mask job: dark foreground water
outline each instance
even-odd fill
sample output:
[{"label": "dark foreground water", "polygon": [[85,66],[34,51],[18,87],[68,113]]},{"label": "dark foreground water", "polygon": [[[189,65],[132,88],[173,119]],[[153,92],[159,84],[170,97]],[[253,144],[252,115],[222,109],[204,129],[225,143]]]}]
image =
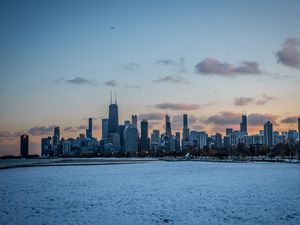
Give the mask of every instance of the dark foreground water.
[{"label": "dark foreground water", "polygon": [[42,167],[9,169],[0,171],[0,224],[127,224],[273,224],[300,224],[300,165],[273,163],[217,163],[195,162],[153,162],[153,163],[118,165]]}]

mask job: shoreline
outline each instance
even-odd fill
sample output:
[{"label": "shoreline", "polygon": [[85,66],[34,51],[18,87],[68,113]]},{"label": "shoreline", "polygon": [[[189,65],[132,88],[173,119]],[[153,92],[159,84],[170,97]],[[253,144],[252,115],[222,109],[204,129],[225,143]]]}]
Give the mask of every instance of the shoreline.
[{"label": "shoreline", "polygon": [[25,167],[33,167],[56,166],[82,166],[105,165],[111,165],[134,164],[142,163],[161,162],[180,162],[184,161],[197,162],[204,162],[227,163],[251,163],[255,162],[276,163],[291,163],[296,164],[300,163],[300,160],[284,159],[254,158],[231,158],[227,159],[209,158],[195,158],[191,159],[181,158],[42,158],[38,159],[0,159],[0,169],[7,169]]}]

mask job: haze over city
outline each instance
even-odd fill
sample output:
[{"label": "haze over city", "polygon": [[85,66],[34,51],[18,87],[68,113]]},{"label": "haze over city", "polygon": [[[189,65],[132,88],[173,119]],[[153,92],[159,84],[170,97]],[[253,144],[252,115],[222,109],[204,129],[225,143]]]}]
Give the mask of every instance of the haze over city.
[{"label": "haze over city", "polygon": [[205,130],[208,134],[221,133],[225,135],[226,127],[239,128],[242,112],[246,112],[248,117],[248,134],[254,134],[263,129],[263,124],[270,120],[275,131],[297,130],[297,119],[300,114],[300,26],[299,1],[229,1],[221,6],[219,1],[202,2],[198,1],[91,1],[87,4],[83,1],[19,1],[1,1],[0,6],[0,133],[0,155],[19,154],[19,136],[23,133],[30,135],[30,153],[40,154],[41,138],[53,134],[54,127],[59,126],[63,137],[75,137],[86,130],[89,117],[93,118],[94,137],[101,138],[101,118],[107,118],[110,92],[117,93],[120,123],[131,118],[131,114],[136,114],[140,120],[148,119],[150,134],[153,129],[164,130],[165,113],[170,115],[173,131],[182,131],[182,114],[188,113],[190,130]]}]

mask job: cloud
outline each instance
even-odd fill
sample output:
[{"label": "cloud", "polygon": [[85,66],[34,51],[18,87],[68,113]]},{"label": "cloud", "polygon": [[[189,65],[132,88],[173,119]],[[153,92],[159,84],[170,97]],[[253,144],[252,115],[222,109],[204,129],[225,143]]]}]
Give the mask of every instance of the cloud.
[{"label": "cloud", "polygon": [[52,135],[54,131],[54,127],[56,127],[56,125],[52,125],[48,127],[44,126],[36,126],[29,129],[28,132],[30,135],[35,136]]},{"label": "cloud", "polygon": [[1,131],[0,134],[0,138],[13,138],[17,137],[21,135],[21,132],[18,132],[12,133],[8,131]]},{"label": "cloud", "polygon": [[275,97],[273,96],[267,96],[266,94],[262,94],[261,98],[256,100],[256,105],[264,105],[268,102],[275,99]]},{"label": "cloud", "polygon": [[285,123],[288,124],[293,123],[297,123],[298,117],[296,116],[292,116],[294,117],[287,117],[281,120],[281,123]]},{"label": "cloud", "polygon": [[142,119],[151,120],[163,120],[165,118],[165,114],[161,113],[151,112],[153,113],[143,113],[138,116],[139,120],[144,120]]},{"label": "cloud", "polygon": [[206,124],[223,125],[230,125],[239,124],[241,120],[241,113],[231,112],[227,111],[223,111],[218,114],[208,117],[207,119],[203,121]]},{"label": "cloud", "polygon": [[277,125],[276,121],[278,117],[278,116],[270,114],[265,114],[253,113],[248,115],[248,122],[250,125],[257,126],[263,126],[263,125],[266,121],[270,121],[275,125]]},{"label": "cloud", "polygon": [[250,103],[253,103],[254,99],[249,97],[236,97],[234,100],[234,105],[239,106],[244,106]]},{"label": "cloud", "polygon": [[127,84],[123,86],[125,87],[123,88],[130,89],[138,89],[142,87],[139,85],[131,85]]},{"label": "cloud", "polygon": [[105,85],[108,86],[114,87],[118,86],[117,82],[114,80],[110,80],[106,82]]},{"label": "cloud", "polygon": [[275,97],[273,96],[269,96],[265,94],[262,94],[262,95],[256,98],[246,97],[235,97],[234,101],[234,105],[239,106],[244,106],[253,103],[257,105],[264,105],[270,101],[275,99]]},{"label": "cloud", "polygon": [[181,83],[185,83],[187,82],[186,79],[179,75],[167,75],[169,76],[162,77],[153,81],[155,83],[176,83],[174,84]]},{"label": "cloud", "polygon": [[68,127],[64,128],[64,131],[69,132],[77,132],[78,130],[78,128],[72,127]]},{"label": "cloud", "polygon": [[289,38],[285,40],[286,41],[282,44],[282,48],[279,51],[275,53],[275,55],[277,58],[277,63],[280,63],[286,66],[293,67],[291,68],[296,68],[300,69],[300,47],[299,49],[300,43],[300,39],[294,38]]},{"label": "cloud", "polygon": [[230,64],[226,62],[223,63],[215,59],[211,58],[206,58],[203,60],[195,65],[196,71],[198,73],[204,75],[212,75],[210,74],[218,75],[226,77],[231,77],[239,75],[260,75],[262,72],[260,68],[258,63],[253,61],[242,61],[240,65],[235,66],[237,65]]},{"label": "cloud", "polygon": [[76,77],[76,78],[64,80],[67,82],[73,84],[91,84],[92,82],[91,80],[81,77]]},{"label": "cloud", "polygon": [[83,130],[87,129],[87,126],[86,125],[81,125],[77,127],[77,129],[81,130],[85,129]]},{"label": "cloud", "polygon": [[80,85],[89,84],[94,84],[98,82],[96,80],[92,80],[82,77],[78,76],[80,77],[71,78],[73,79],[60,78],[54,81],[53,82],[53,83],[57,83],[66,82],[72,84]]},{"label": "cloud", "polygon": [[169,59],[161,59],[156,61],[156,64],[166,66],[172,66],[174,71],[180,73],[184,73],[186,72],[185,63],[185,59],[186,58],[182,57],[177,60]]},{"label": "cloud", "polygon": [[[232,112],[228,111],[224,111],[217,114],[209,117],[205,120],[204,121],[205,124],[213,124],[218,126],[229,125],[238,125],[241,121],[241,113]],[[276,120],[278,116],[270,114],[253,113],[248,115],[248,124],[254,126],[263,126],[263,125],[266,121],[270,121],[277,125]]]},{"label": "cloud", "polygon": [[140,70],[140,66],[136,63],[134,62],[132,62],[128,64],[120,65],[120,66],[122,69],[127,70],[132,72]]},{"label": "cloud", "polygon": [[201,108],[200,105],[196,104],[180,103],[172,103],[164,102],[166,103],[155,104],[155,108],[167,110],[169,109],[170,110],[186,111],[191,110],[197,110]]}]

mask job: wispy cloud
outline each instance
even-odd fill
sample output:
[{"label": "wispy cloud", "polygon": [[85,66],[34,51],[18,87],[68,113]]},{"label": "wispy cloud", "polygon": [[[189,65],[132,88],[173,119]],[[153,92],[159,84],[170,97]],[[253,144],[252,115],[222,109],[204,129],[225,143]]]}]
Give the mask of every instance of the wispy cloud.
[{"label": "wispy cloud", "polygon": [[29,129],[28,132],[29,134],[35,136],[52,135],[54,131],[54,127],[57,125],[53,125],[49,126],[36,126]]},{"label": "wispy cloud", "polygon": [[239,65],[235,65],[225,62],[221,62],[213,58],[206,58],[200,62],[196,65],[195,66],[196,72],[203,75],[217,75],[227,77],[232,77],[240,75],[260,75],[262,72],[258,63],[253,61],[242,61]]},{"label": "wispy cloud", "polygon": [[187,80],[183,77],[179,75],[167,75],[169,76],[165,76],[160,78],[153,81],[155,83],[172,83],[176,84],[181,83],[187,83]]},{"label": "wispy cloud", "polygon": [[123,86],[125,87],[123,88],[130,89],[137,89],[142,87],[139,85],[131,84],[133,85],[127,84]]},{"label": "wispy cloud", "polygon": [[161,113],[154,112],[150,113],[143,113],[138,116],[139,120],[147,119],[148,120],[163,120],[165,118],[165,114]]},{"label": "wispy cloud", "polygon": [[[241,113],[226,111],[224,111],[212,116],[211,116],[204,120],[205,125],[206,124],[213,124],[218,126],[229,125],[238,125],[241,121]],[[256,126],[263,126],[264,123],[269,120],[275,124],[278,117],[278,116],[270,114],[253,113],[248,115],[248,121],[249,125]]]},{"label": "wispy cloud", "polygon": [[289,124],[293,123],[297,123],[298,117],[297,116],[293,116],[291,117],[287,117],[281,120],[281,123]]},{"label": "wispy cloud", "polygon": [[64,82],[72,84],[80,85],[87,84],[94,84],[98,82],[95,80],[89,79],[82,77],[76,77],[74,78],[67,79],[65,78],[60,78],[54,81],[54,83],[59,83]]},{"label": "wispy cloud", "polygon": [[300,69],[300,39],[296,38],[290,38],[286,39],[282,46],[282,47],[279,51],[275,53],[275,55],[277,58],[277,62],[289,67],[296,68]]},{"label": "wispy cloud", "polygon": [[253,103],[254,99],[250,97],[235,97],[234,101],[234,105],[239,106],[244,106],[250,103]]},{"label": "wispy cloud", "polygon": [[124,64],[120,65],[121,68],[125,70],[131,71],[132,72],[140,70],[140,65],[136,64],[138,63],[132,62],[128,64]]},{"label": "wispy cloud", "polygon": [[110,80],[105,83],[106,86],[114,87],[118,86],[117,82],[115,81],[117,80]]},{"label": "wispy cloud", "polygon": [[180,73],[184,73],[186,72],[185,63],[185,59],[186,58],[182,57],[177,60],[169,59],[160,59],[156,61],[156,64],[166,66],[171,66],[175,72]]},{"label": "wispy cloud", "polygon": [[197,104],[180,103],[174,103],[164,102],[166,103],[155,104],[155,108],[167,110],[182,111],[197,110],[201,108],[201,106]]},{"label": "wispy cloud", "polygon": [[71,126],[64,128],[64,131],[69,132],[77,132],[78,130],[78,128],[74,127],[69,127]]},{"label": "wispy cloud", "polygon": [[239,106],[245,106],[249,104],[264,105],[268,103],[270,101],[275,99],[275,97],[273,96],[269,96],[265,94],[262,94],[256,98],[248,97],[235,97],[234,101],[234,105]]}]

